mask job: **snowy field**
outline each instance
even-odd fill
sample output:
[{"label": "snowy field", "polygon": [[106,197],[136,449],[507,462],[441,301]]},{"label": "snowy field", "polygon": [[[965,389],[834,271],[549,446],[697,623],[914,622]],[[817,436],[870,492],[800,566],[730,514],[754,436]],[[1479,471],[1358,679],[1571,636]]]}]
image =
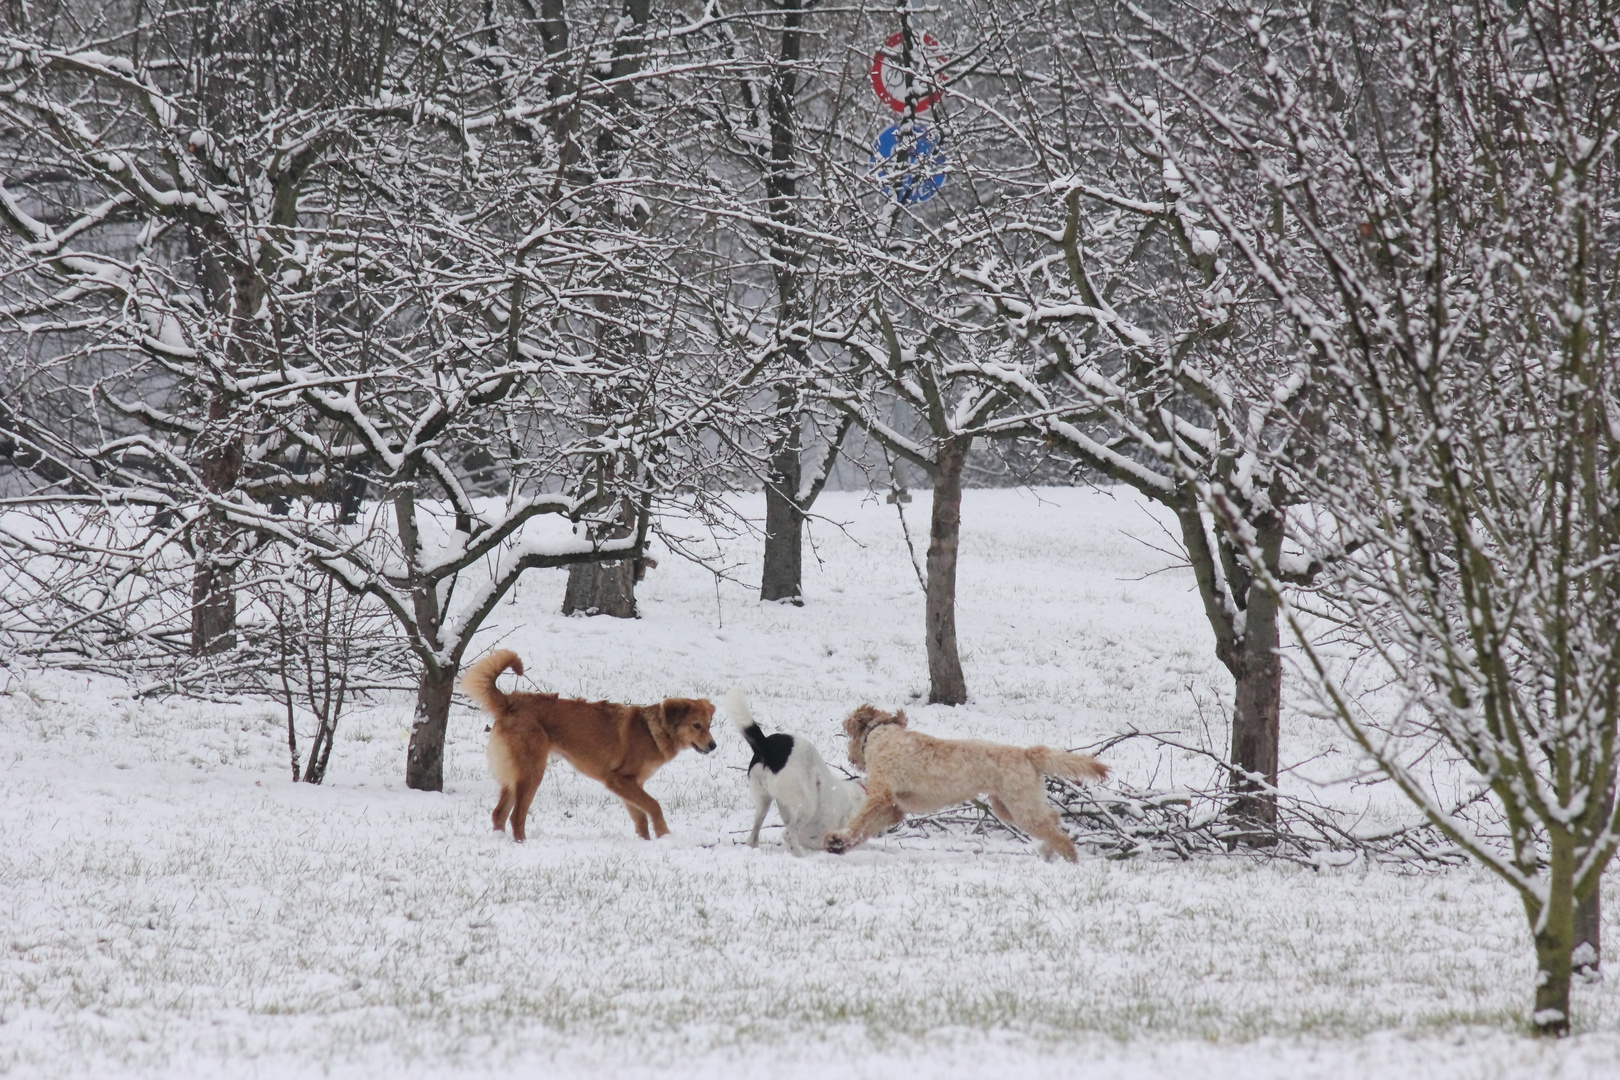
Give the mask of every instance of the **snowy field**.
[{"label": "snowy field", "polygon": [[[674,829],[665,841],[640,842],[617,799],[558,764],[541,787],[524,847],[489,832],[483,719],[463,702],[453,712],[443,795],[402,788],[408,701],[378,701],[344,718],[325,787],[289,783],[282,720],[271,705],[127,700],[114,685],[58,674],[11,672],[0,708],[0,1074],[13,1076],[654,1077],[1244,1077],[1620,1077],[1620,980],[1575,988],[1576,1036],[1554,1045],[1526,1037],[1532,956],[1522,914],[1510,892],[1474,868],[1416,875],[1358,865],[1321,871],[1241,860],[1049,864],[1012,840],[884,838],[849,856],[789,857],[772,829],[758,851],[742,844],[751,820],[742,738],[721,726],[715,755],[682,754],[649,783]],[[1223,748],[1228,680],[1213,658],[1189,572],[1167,569],[1158,524],[1136,496],[1075,491],[969,491],[965,497],[959,621],[971,706],[927,707],[921,596],[893,507],[848,493],[823,496],[803,610],[757,603],[758,539],[723,543],[736,583],[671,556],[643,584],[640,621],[561,618],[562,572],[533,573],[480,639],[517,649],[538,688],[635,702],[744,686],[763,725],[812,737],[829,761],[844,761],[837,721],[859,701],[905,706],[921,731],[1082,748],[1133,726]],[[1320,783],[1358,768],[1332,726],[1285,710],[1283,762],[1312,762],[1284,781],[1390,821],[1406,812],[1378,788]],[[1125,747],[1107,758],[1137,785],[1206,781],[1203,765]],[[920,492],[906,519],[925,542],[928,494]]]}]

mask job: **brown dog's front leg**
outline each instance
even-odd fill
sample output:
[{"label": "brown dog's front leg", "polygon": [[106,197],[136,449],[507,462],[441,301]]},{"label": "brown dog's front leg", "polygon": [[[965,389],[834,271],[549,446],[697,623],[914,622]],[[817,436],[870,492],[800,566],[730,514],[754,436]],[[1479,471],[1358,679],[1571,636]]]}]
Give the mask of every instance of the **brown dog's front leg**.
[{"label": "brown dog's front leg", "polygon": [[624,803],[631,817],[638,835],[643,839],[650,839],[649,820],[647,814],[628,802]]},{"label": "brown dog's front leg", "polygon": [[842,854],[903,819],[904,815],[894,801],[892,793],[884,789],[869,789],[867,798],[845,829],[840,832],[829,833],[825,840],[825,849],[834,854]]},{"label": "brown dog's front leg", "polygon": [[[635,778],[611,773],[604,781],[609,790],[622,799],[631,810],[632,817],[638,809],[650,818],[655,836],[662,837],[669,832],[660,804],[642,788]],[[638,833],[644,838],[649,838],[638,820]]]}]

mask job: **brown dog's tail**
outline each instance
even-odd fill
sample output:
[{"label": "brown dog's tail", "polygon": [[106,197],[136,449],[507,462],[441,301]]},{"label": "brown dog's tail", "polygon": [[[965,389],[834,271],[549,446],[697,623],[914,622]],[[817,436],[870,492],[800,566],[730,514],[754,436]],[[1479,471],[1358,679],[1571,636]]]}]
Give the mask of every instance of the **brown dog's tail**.
[{"label": "brown dog's tail", "polygon": [[1073,780],[1105,780],[1109,772],[1109,767],[1090,755],[1056,750],[1043,746],[1035,746],[1026,750],[1031,762],[1041,774]]},{"label": "brown dog's tail", "polygon": [[460,687],[485,710],[493,715],[500,715],[509,699],[496,685],[496,678],[509,667],[520,677],[523,673],[522,662],[514,652],[503,649],[492,652],[475,663],[461,676]]}]

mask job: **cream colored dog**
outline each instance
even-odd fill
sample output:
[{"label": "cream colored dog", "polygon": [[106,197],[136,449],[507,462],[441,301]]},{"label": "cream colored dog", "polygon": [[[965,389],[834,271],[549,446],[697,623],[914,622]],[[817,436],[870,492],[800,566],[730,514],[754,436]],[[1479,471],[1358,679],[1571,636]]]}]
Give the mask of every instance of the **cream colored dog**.
[{"label": "cream colored dog", "polygon": [[867,773],[867,797],[844,830],[827,834],[826,850],[839,855],[902,820],[906,813],[929,813],[986,793],[991,811],[1005,823],[1016,826],[1043,841],[1043,856],[1059,855],[1070,861],[1078,860],[1075,846],[1060,826],[1058,814],[1047,801],[1042,776],[1097,780],[1105,779],[1109,768],[1091,756],[1039,747],[1020,748],[976,740],[946,740],[907,730],[904,712],[886,713],[864,703],[844,720],[851,764]]}]

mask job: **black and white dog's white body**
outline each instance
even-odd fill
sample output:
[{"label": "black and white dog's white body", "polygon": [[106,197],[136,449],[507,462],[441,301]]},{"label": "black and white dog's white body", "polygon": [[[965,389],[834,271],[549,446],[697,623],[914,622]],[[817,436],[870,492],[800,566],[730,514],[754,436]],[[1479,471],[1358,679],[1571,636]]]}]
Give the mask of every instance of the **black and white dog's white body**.
[{"label": "black and white dog's white body", "polygon": [[826,833],[842,828],[865,799],[865,790],[859,782],[835,775],[809,741],[782,733],[765,735],[753,718],[740,690],[734,688],[725,698],[725,709],[754,752],[748,770],[748,783],[756,805],[756,815],[748,844],[757,847],[760,829],[774,799],[784,824],[785,843],[793,854],[802,856],[808,850],[823,850]]}]

